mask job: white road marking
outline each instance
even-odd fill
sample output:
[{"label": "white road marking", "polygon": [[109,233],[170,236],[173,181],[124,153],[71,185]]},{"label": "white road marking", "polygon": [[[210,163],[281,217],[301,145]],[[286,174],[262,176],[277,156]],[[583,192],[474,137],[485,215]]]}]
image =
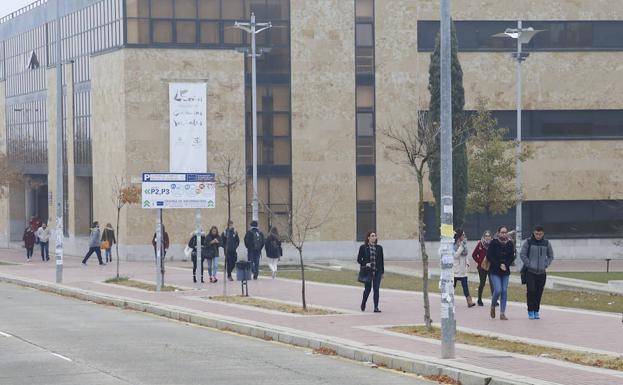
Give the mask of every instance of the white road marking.
[{"label": "white road marking", "polygon": [[56,353],[51,352],[51,354],[55,356],[60,358],[69,362],[72,362],[72,360],[66,357]]},{"label": "white road marking", "polygon": [[12,337],[12,335],[1,332],[0,331],[0,335],[1,335],[5,337]]}]

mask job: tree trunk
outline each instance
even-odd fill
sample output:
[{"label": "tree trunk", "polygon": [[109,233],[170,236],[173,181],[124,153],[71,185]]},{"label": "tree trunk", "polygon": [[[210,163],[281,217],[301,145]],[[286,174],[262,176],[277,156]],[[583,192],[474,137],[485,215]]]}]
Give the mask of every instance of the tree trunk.
[{"label": "tree trunk", "polygon": [[119,229],[120,213],[121,207],[118,207],[117,210],[116,234],[116,255],[117,259],[116,264],[116,278],[119,279],[119,249],[118,251],[119,245]]},{"label": "tree trunk", "polygon": [[[232,239],[229,235],[229,223],[231,220],[231,185],[228,184],[226,187],[227,189],[227,196],[228,214],[226,227],[225,234],[227,238],[226,244]],[[224,258],[223,281],[223,296],[227,296],[227,274],[228,262],[227,247],[224,250]]]},{"label": "tree trunk", "polygon": [[428,256],[426,251],[425,242],[424,217],[424,208],[423,185],[423,176],[421,172],[418,172],[417,175],[419,192],[418,193],[418,234],[421,251],[423,270],[423,290],[424,312],[424,317],[425,325],[428,330],[432,330],[432,322],[430,314],[430,305],[428,287],[429,281],[428,262]]},{"label": "tree trunk", "polygon": [[303,259],[302,248],[297,248],[298,252],[299,252],[300,262],[301,271],[302,287],[302,302],[303,308],[306,312],[307,309],[306,304],[305,287],[305,283],[304,266]]}]

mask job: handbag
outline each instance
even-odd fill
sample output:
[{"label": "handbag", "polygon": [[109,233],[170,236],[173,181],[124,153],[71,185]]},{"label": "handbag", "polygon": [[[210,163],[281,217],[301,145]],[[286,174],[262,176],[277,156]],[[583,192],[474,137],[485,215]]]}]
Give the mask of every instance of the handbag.
[{"label": "handbag", "polygon": [[105,249],[103,250],[109,249],[110,245],[108,240],[105,240],[101,241],[100,249]]},{"label": "handbag", "polygon": [[489,271],[490,267],[490,263],[487,258],[486,256],[485,256],[482,261],[480,266],[482,270],[487,271]]},{"label": "handbag", "polygon": [[371,282],[372,276],[372,272],[370,267],[366,266],[360,266],[360,269],[358,275],[358,281],[365,284]]},{"label": "handbag", "polygon": [[187,245],[186,245],[184,249],[184,255],[186,259],[187,259],[191,258],[192,252],[192,248]]}]

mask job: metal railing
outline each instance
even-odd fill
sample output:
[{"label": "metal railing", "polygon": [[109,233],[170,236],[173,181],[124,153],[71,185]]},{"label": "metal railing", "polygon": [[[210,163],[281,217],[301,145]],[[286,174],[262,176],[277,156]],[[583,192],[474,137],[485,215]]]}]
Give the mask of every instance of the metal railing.
[{"label": "metal railing", "polygon": [[0,19],[0,24],[2,24],[19,16],[30,11],[31,10],[44,4],[48,2],[48,0],[38,0],[25,6],[1,18]]}]

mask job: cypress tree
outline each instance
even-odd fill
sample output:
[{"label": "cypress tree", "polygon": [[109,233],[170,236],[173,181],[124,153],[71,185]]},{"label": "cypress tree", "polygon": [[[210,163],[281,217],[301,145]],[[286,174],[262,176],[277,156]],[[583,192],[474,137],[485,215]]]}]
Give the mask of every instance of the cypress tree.
[{"label": "cypress tree", "polygon": [[[452,23],[451,34],[451,54],[452,114],[453,150],[453,224],[455,228],[462,227],[464,223],[468,189],[468,160],[465,140],[464,119],[464,107],[465,101],[463,83],[463,74],[458,57],[458,43],[454,23]],[[429,69],[429,84],[430,102],[429,109],[433,122],[440,126],[440,39],[438,34],[436,40],[435,48],[432,54]],[[439,208],[441,204],[440,191],[440,152],[436,151],[437,156],[431,157],[428,163],[429,169],[429,178],[437,209],[437,218],[439,222]],[[439,135],[436,141],[439,145]]]}]

